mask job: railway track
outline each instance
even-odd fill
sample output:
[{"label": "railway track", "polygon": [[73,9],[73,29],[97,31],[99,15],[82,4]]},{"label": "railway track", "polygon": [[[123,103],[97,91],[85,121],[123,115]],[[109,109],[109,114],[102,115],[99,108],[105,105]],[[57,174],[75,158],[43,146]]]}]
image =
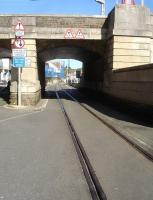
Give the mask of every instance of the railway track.
[{"label": "railway track", "polygon": [[104,119],[95,114],[94,112],[87,107],[81,103],[68,92],[62,87],[62,89],[61,87],[62,91],[74,101],[77,102],[77,103],[91,114],[101,122],[107,126],[109,128],[115,133],[118,135],[127,142],[134,148],[146,157],[153,162],[153,153],[146,150],[142,147],[140,146],[134,141],[128,137],[127,137],[124,135],[112,125],[109,123]]},{"label": "railway track", "polygon": [[55,94],[56,92],[56,97],[59,103],[61,109],[63,113],[67,124],[72,138],[73,142],[74,145],[80,162],[86,179],[91,195],[93,200],[107,200],[107,198],[98,179],[94,170],[87,155],[81,142],[78,136],[76,131],[75,130],[70,118],[69,117],[64,107],[64,105],[62,102],[61,95],[57,88],[56,87]]}]

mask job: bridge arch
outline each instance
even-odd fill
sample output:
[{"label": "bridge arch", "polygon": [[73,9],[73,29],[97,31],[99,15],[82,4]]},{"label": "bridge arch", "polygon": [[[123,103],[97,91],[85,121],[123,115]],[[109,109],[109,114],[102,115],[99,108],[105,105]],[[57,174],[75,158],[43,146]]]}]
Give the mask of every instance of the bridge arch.
[{"label": "bridge arch", "polygon": [[9,39],[0,39],[0,58],[11,58],[12,56],[11,44],[11,40]]},{"label": "bridge arch", "polygon": [[[55,59],[75,59],[81,61],[83,64],[83,71],[84,79],[89,79],[93,80],[93,77],[96,77],[98,80],[98,76],[94,76],[94,73],[98,71],[97,69],[99,66],[99,69],[103,67],[101,65],[103,61],[104,63],[104,56],[103,52],[105,48],[105,43],[104,41],[94,40],[59,40],[53,39],[55,40],[37,40],[36,44],[37,48],[38,68],[39,75],[39,79],[40,81],[42,90],[44,90],[45,84],[45,71],[44,73],[45,62]],[[102,81],[103,74],[101,69],[101,74],[100,72],[99,76]],[[101,63],[97,64],[96,63],[98,62],[97,61]]]}]

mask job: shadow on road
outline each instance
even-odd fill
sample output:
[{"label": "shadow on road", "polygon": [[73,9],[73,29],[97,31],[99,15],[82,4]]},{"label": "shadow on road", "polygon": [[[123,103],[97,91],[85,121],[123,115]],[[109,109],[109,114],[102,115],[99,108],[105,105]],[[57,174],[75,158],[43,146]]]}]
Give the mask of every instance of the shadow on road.
[{"label": "shadow on road", "polygon": [[[68,92],[77,99],[80,103],[84,103],[93,108],[99,112],[105,115],[115,119],[140,125],[149,127],[153,128],[153,108],[151,107],[136,105],[128,102],[122,101],[118,99],[112,98],[103,94],[96,92],[90,90],[84,89],[79,90],[74,88],[75,89],[66,89],[67,93]],[[56,99],[55,89],[51,89],[51,90],[46,91],[44,98],[51,99]],[[68,100],[72,101],[74,100],[70,99],[61,89],[60,94],[62,98]]]},{"label": "shadow on road", "polygon": [[9,83],[6,85],[1,84],[0,87],[0,106],[7,104],[9,104],[10,89],[10,83]]}]

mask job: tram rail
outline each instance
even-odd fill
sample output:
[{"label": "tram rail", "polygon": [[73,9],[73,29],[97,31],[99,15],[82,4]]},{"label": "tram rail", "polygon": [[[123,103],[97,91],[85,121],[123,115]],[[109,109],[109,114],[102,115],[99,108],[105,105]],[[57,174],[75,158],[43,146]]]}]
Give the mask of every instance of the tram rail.
[{"label": "tram rail", "polygon": [[56,97],[59,103],[61,109],[63,113],[67,124],[72,138],[73,142],[74,145],[80,162],[86,179],[91,195],[93,200],[107,200],[107,198],[98,179],[94,170],[91,164],[83,146],[78,136],[76,131],[75,130],[70,118],[69,117],[67,113],[63,103],[60,96],[60,93],[56,87],[55,94],[56,92]]},{"label": "tram rail", "polygon": [[118,135],[127,142],[140,153],[146,157],[153,162],[153,153],[150,152],[144,149],[140,146],[134,141],[128,137],[127,137],[124,135],[112,125],[104,119],[99,116],[96,114],[86,106],[85,105],[81,103],[68,92],[62,87],[62,91],[66,93],[65,94],[74,101],[76,102],[82,107],[86,110],[96,118],[110,129],[116,134]]}]

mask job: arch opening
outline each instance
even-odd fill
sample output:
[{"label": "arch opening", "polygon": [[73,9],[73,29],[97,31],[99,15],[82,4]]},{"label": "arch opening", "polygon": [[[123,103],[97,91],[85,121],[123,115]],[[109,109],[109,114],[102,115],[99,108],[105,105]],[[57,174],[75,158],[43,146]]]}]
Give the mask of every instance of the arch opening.
[{"label": "arch opening", "polygon": [[0,105],[6,104],[6,102],[9,102],[10,88],[7,86],[11,85],[9,83],[11,79],[11,70],[12,72],[11,66],[12,68],[11,61],[12,54],[11,45],[11,40],[7,39],[1,39],[0,42]]},{"label": "arch opening", "polygon": [[45,62],[45,79],[46,85],[50,85],[54,83],[60,82],[64,82],[70,84],[79,84],[81,80],[82,74],[82,67],[83,63],[80,61],[73,59],[55,59],[53,60],[52,60]]},{"label": "arch opening", "polygon": [[[53,39],[55,40],[38,40],[37,43],[38,69],[39,75],[39,79],[41,84],[42,92],[45,91],[45,84],[46,86],[45,77],[45,65],[49,70],[49,67],[50,63],[58,60],[59,61],[70,60],[81,62],[82,64],[81,68],[82,80],[86,79],[87,80],[92,80],[95,78],[94,75],[94,71],[96,71],[96,67],[95,63],[100,60],[104,60],[103,55],[104,45],[104,41],[84,40],[57,40]],[[102,68],[101,63],[100,63],[98,67]],[[103,75],[101,73],[101,80]],[[64,65],[64,68],[66,68],[66,65]],[[65,75],[66,77],[66,72]]]}]

